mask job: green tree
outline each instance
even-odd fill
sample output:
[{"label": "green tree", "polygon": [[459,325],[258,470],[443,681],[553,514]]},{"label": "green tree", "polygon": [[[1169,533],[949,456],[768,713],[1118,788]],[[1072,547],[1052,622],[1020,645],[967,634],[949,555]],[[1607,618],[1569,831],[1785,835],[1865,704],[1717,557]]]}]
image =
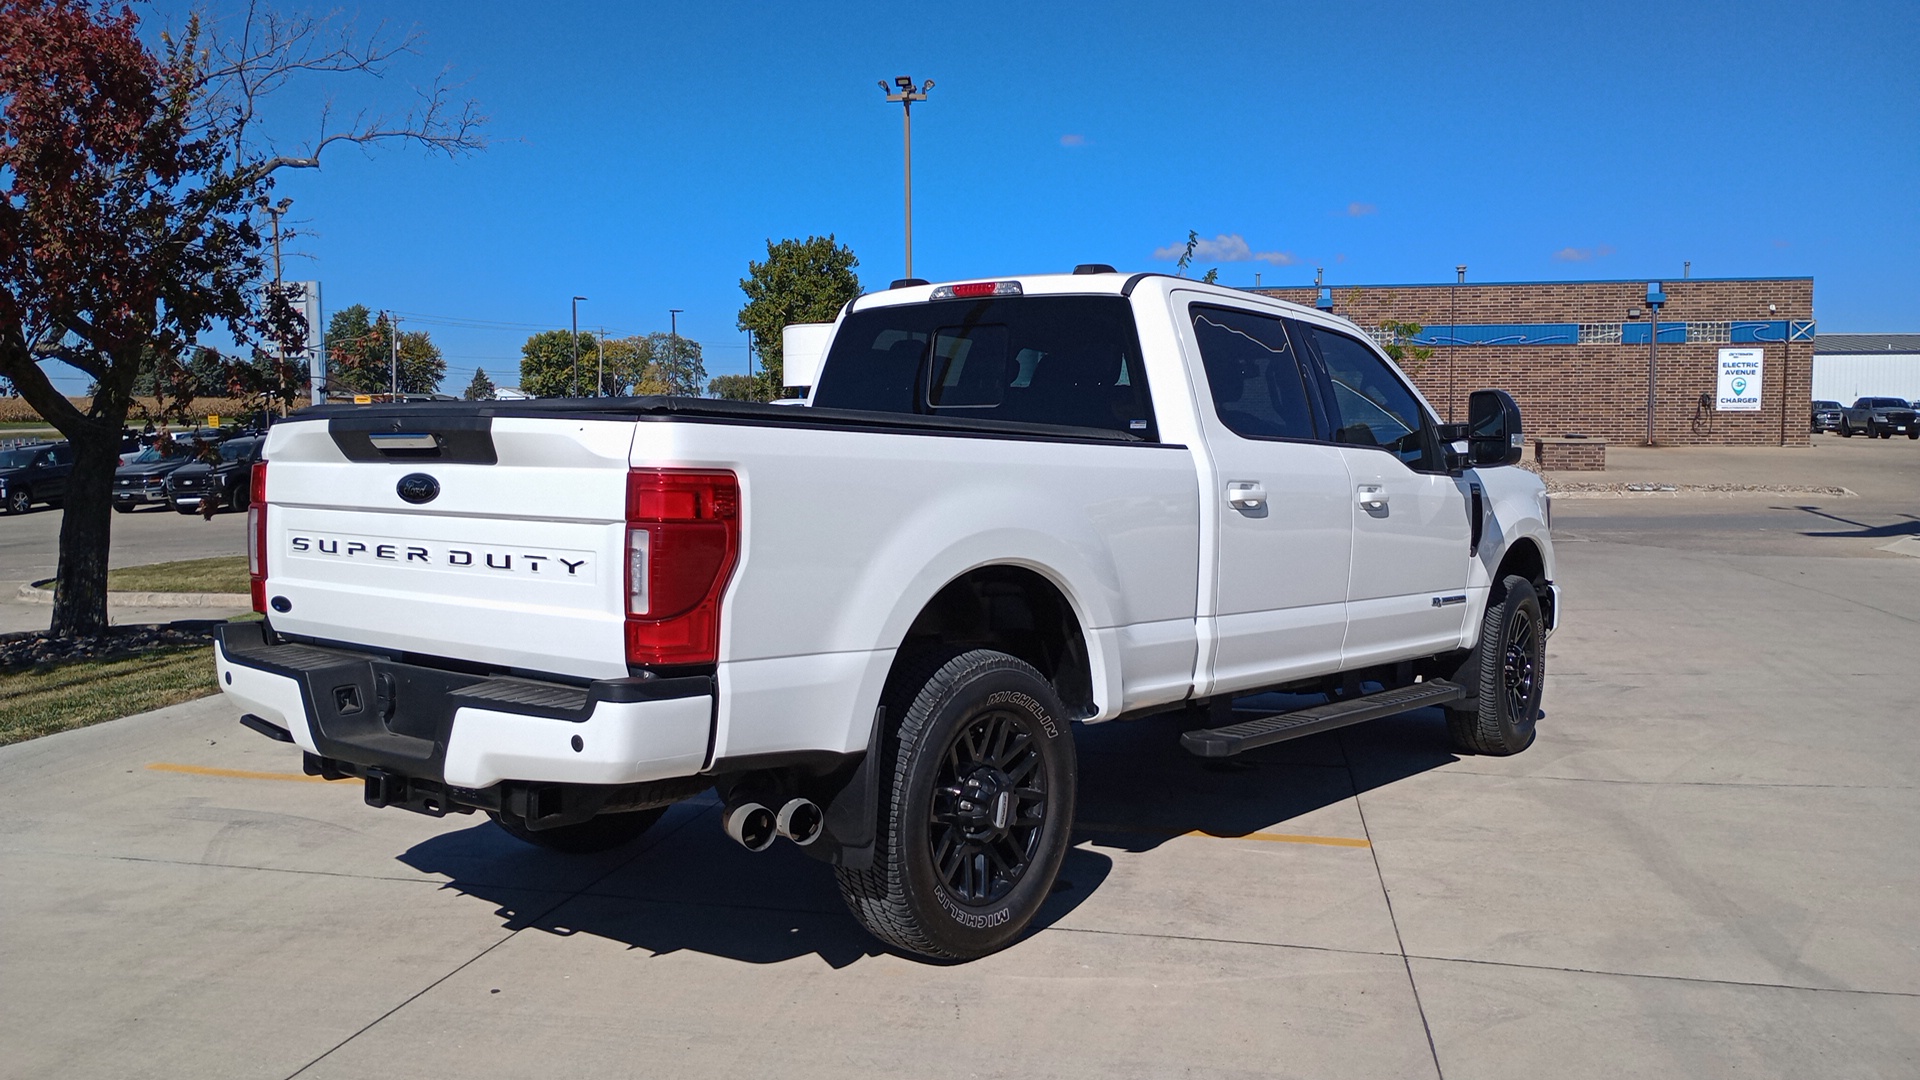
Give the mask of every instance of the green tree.
[{"label": "green tree", "polygon": [[[1200,246],[1200,233],[1193,229],[1187,229],[1187,250],[1181,252],[1180,258],[1174,262],[1181,270],[1175,277],[1187,277],[1187,266],[1193,265],[1193,250]],[[1200,276],[1200,280],[1212,285],[1220,280],[1220,268],[1215,266]]]},{"label": "green tree", "polygon": [[764,401],[779,396],[783,389],[782,332],[789,324],[832,321],[844,304],[862,292],[855,270],[859,262],[850,248],[837,244],[832,233],[827,236],[767,242],[767,259],[749,263],[749,276],[738,283],[748,300],[737,315],[736,327],[751,332],[760,361],[755,377],[759,385],[756,397]]},{"label": "green tree", "polygon": [[[602,393],[608,396],[624,396],[632,394],[658,394],[666,392],[659,379],[651,373],[653,345],[649,335],[634,335],[623,338],[611,338],[604,341],[604,375]],[[583,369],[586,362],[583,354]],[[601,360],[596,356],[596,365]]]},{"label": "green tree", "polygon": [[[328,356],[328,390],[338,393],[387,394],[392,383],[393,325],[385,312],[374,318],[367,307],[355,304],[333,314],[324,337]],[[433,393],[445,375],[446,362],[426,331],[400,331],[398,335],[398,380],[401,393]]]},{"label": "green tree", "polygon": [[1435,354],[1432,347],[1413,343],[1413,339],[1423,332],[1424,327],[1416,322],[1384,320],[1379,327],[1383,350],[1411,377],[1417,378],[1426,363]]},{"label": "green tree", "polygon": [[470,401],[494,400],[496,396],[496,387],[483,370],[477,368],[474,376],[463,395],[464,399]]},{"label": "green tree", "polygon": [[761,396],[762,382],[754,376],[740,374],[715,376],[710,382],[708,389],[710,396],[729,400],[752,401],[767,400]]},{"label": "green tree", "polygon": [[523,345],[520,369],[520,388],[528,394],[537,397],[560,397],[591,393],[595,374],[597,338],[588,331],[578,334],[578,371],[574,365],[575,354],[572,335],[567,330],[552,330],[531,335]]},{"label": "green tree", "polygon": [[706,388],[708,379],[703,363],[701,346],[698,342],[673,333],[654,333],[647,336],[649,359],[642,382],[650,381],[660,389],[644,391],[682,396],[700,396]]},{"label": "green tree", "polygon": [[[381,74],[396,55],[416,50],[417,33],[397,41],[359,37],[342,17],[282,16],[250,2],[245,17],[214,21],[192,12],[178,32],[143,35],[131,7],[75,0],[0,0],[0,372],[72,445],[75,456],[61,528],[52,633],[65,638],[104,632],[113,474],[141,363],[150,356],[180,357],[217,326],[243,346],[298,338],[290,306],[260,289],[267,276],[261,222],[276,175],[283,169],[314,168],[333,144],[408,141],[454,155],[482,147],[477,112],[448,101],[447,89],[436,82],[405,117],[374,108],[322,110],[311,142],[298,146],[274,141],[268,117],[287,117],[270,96],[295,80]],[[60,393],[40,364],[58,359],[90,375],[101,389],[82,407]],[[332,99],[303,87],[298,101]]]}]

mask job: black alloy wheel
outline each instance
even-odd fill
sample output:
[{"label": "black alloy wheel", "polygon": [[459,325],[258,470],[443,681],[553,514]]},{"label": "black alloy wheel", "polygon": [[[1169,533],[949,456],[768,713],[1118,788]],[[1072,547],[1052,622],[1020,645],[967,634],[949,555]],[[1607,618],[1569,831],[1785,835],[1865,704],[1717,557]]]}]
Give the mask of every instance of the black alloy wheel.
[{"label": "black alloy wheel", "polygon": [[1537,590],[1527,578],[1511,574],[1501,581],[1483,619],[1480,640],[1467,665],[1457,677],[1474,695],[1445,710],[1451,743],[1461,752],[1501,756],[1522,752],[1534,741],[1546,670],[1545,631]]},{"label": "black alloy wheel", "polygon": [[1004,898],[1031,867],[1045,824],[1047,805],[1046,776],[1027,718],[1013,711],[997,710],[981,714],[973,723],[955,733],[939,762],[926,838],[938,879],[956,901],[971,905],[989,904]]},{"label": "black alloy wheel", "polygon": [[988,648],[957,652],[948,648],[902,657],[883,697],[888,718],[899,717],[877,749],[883,786],[872,864],[864,869],[835,868],[842,895],[854,915],[875,937],[902,950],[936,958],[971,959],[1010,945],[1026,930],[1051,892],[1070,841],[1077,777],[1072,733],[1055,690],[1032,665]]},{"label": "black alloy wheel", "polygon": [[27,514],[31,509],[33,501],[31,491],[26,488],[17,488],[8,493],[5,503],[5,508],[8,513],[15,514]]}]

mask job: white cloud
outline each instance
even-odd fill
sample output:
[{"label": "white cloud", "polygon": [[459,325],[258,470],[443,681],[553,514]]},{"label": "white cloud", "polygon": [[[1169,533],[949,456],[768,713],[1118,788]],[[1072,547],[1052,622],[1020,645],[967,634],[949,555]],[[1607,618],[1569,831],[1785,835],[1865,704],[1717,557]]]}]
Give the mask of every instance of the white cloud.
[{"label": "white cloud", "polygon": [[1569,246],[1554,252],[1553,257],[1556,261],[1571,262],[1586,262],[1598,257],[1603,257],[1613,254],[1615,249],[1608,245],[1601,245],[1596,248],[1580,248]]},{"label": "white cloud", "polygon": [[1064,147],[1080,147],[1088,145],[1088,140],[1084,135],[1078,134],[1065,134],[1060,137],[1060,144]]},{"label": "white cloud", "polygon": [[1356,217],[1371,215],[1377,212],[1377,205],[1355,201],[1349,203],[1346,210],[1347,216]]},{"label": "white cloud", "polygon": [[[1220,234],[1211,239],[1200,238],[1195,245],[1192,258],[1193,263],[1211,263],[1261,261],[1278,266],[1299,264],[1300,259],[1289,251],[1254,251],[1241,234]],[[1187,251],[1185,242],[1154,249],[1153,259],[1163,261],[1176,261]]]}]

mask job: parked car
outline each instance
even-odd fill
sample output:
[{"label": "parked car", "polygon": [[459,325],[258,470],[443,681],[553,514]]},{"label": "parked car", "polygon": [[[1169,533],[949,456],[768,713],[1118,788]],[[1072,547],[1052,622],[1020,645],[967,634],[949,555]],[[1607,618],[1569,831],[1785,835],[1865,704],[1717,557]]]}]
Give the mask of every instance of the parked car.
[{"label": "parked car", "polygon": [[1816,400],[1811,403],[1811,432],[1818,433],[1839,430],[1844,405],[1840,402],[1831,400]]},{"label": "parked car", "polygon": [[1911,403],[1896,397],[1860,397],[1849,407],[1842,411],[1838,432],[1845,438],[1859,433],[1872,437],[1889,438],[1896,433],[1905,433],[1909,439],[1920,439],[1920,424],[1916,424],[1916,411]]},{"label": "parked car", "polygon": [[164,483],[171,473],[193,461],[194,457],[191,447],[168,441],[160,441],[142,451],[115,472],[112,493],[112,505],[116,512],[129,513],[141,506],[151,504],[166,505],[171,502]]},{"label": "parked car", "polygon": [[66,495],[73,462],[71,443],[64,442],[22,446],[0,451],[0,508],[10,514],[27,513],[36,502],[59,505]]},{"label": "parked car", "polygon": [[183,514],[199,513],[205,499],[212,498],[215,508],[246,509],[249,501],[251,466],[260,460],[264,439],[257,437],[244,437],[229,440],[219,445],[215,461],[194,460],[176,469],[165,478],[165,488],[175,510]]},{"label": "parked car", "polygon": [[[1216,758],[1417,708],[1438,707],[1461,751],[1512,755],[1534,741],[1548,634],[1560,612],[1545,486],[1517,466],[1525,445],[1518,406],[1501,390],[1475,390],[1465,424],[1445,424],[1359,326],[1316,310],[1194,280],[1098,271],[892,288],[845,304],[830,334],[807,407],[669,397],[319,407],[273,427],[248,513],[251,595],[264,620],[223,625],[216,650],[218,681],[245,727],[301,750],[308,774],[362,779],[367,804],[434,815],[485,810],[511,836],[562,851],[604,850],[637,839],[675,802],[718,788],[725,834],[753,852],[783,839],[832,864],[849,909],[871,932],[900,949],[941,957],[979,957],[1017,940],[1051,893],[1074,829],[1076,727],[1178,709],[1214,719],[1178,738],[1188,753]],[[1302,711],[1233,714],[1234,699],[1278,688],[1326,699]],[[789,372],[816,360],[787,345]]]}]

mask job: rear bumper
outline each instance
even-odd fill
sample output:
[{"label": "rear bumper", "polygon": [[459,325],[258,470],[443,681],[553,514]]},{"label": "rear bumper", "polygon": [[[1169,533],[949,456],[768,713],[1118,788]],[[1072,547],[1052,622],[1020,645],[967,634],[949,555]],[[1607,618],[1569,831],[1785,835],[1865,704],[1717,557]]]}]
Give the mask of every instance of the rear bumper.
[{"label": "rear bumper", "polygon": [[241,623],[222,626],[216,646],[217,675],[222,692],[241,710],[287,730],[296,744],[334,770],[369,777],[386,776],[444,786],[449,800],[487,807],[498,802],[480,793],[504,782],[623,785],[696,775],[707,763],[713,730],[714,684],[710,677],[606,679],[584,686],[516,678],[478,676],[400,662],[381,654],[301,644],[268,644],[261,623]]}]

